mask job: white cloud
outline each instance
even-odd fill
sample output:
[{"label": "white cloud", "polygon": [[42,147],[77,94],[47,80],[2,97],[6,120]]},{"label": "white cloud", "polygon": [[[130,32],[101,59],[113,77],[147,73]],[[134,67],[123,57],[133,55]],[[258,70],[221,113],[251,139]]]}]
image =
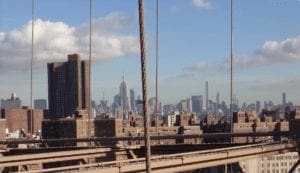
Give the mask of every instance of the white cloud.
[{"label": "white cloud", "polygon": [[190,66],[185,67],[184,70],[186,70],[192,72],[196,72],[203,71],[207,68],[207,64],[203,62],[199,62],[201,63],[196,63]]},{"label": "white cloud", "polygon": [[[88,24],[83,24],[77,27],[73,27],[63,22],[54,22],[37,19],[35,22],[35,52],[34,61],[36,66],[40,67],[48,62],[59,61],[65,61],[68,53],[80,53],[83,58],[88,57],[89,43],[89,31]],[[102,18],[95,19],[92,26],[93,42],[92,41],[93,60],[98,61],[106,60],[114,58],[119,58],[123,56],[137,54],[139,51],[138,39],[136,35],[125,34],[132,25],[130,18],[121,17],[118,13],[112,13]],[[8,32],[0,32],[0,70],[9,69],[20,70],[28,69],[30,61],[31,39],[31,20],[21,27]]]},{"label": "white cloud", "polygon": [[210,0],[192,0],[193,7],[194,6],[198,8],[205,9],[211,9],[212,8],[212,4],[211,4]]},{"label": "white cloud", "polygon": [[[261,47],[254,55],[235,55],[234,58],[234,65],[238,67],[255,67],[278,64],[283,63],[293,63],[298,60],[300,60],[300,36],[296,36],[298,37],[290,38],[286,39],[282,41],[266,41]],[[227,67],[226,63],[221,66],[226,67]]]}]

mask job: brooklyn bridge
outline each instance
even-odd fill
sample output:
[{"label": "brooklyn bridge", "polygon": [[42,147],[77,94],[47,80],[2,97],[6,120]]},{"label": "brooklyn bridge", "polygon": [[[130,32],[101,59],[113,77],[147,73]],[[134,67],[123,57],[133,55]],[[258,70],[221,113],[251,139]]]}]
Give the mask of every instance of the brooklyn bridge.
[{"label": "brooklyn bridge", "polygon": [[[257,163],[253,168],[245,166],[247,162],[257,159],[268,159],[268,164],[264,165],[260,164],[261,167],[276,167],[283,172],[298,172],[300,143],[300,111],[296,108],[292,108],[273,111],[266,111],[260,118],[255,112],[247,111],[233,111],[233,58],[233,0],[230,0],[230,47],[230,105],[228,117],[216,120],[208,111],[202,122],[197,120],[196,114],[182,110],[180,114],[170,117],[169,122],[175,126],[166,126],[159,122],[163,119],[158,114],[158,58],[159,29],[158,25],[159,15],[159,0],[156,0],[156,86],[155,109],[153,115],[150,115],[148,94],[145,27],[144,0],[138,0],[140,67],[143,99],[138,103],[142,108],[142,116],[136,116],[126,108],[127,101],[122,98],[118,98],[122,107],[121,114],[112,116],[106,114],[99,118],[92,118],[91,113],[91,94],[92,42],[92,20],[93,0],[89,1],[89,13],[90,17],[89,28],[89,60],[81,61],[79,53],[68,55],[68,62],[48,63],[48,88],[49,110],[47,118],[40,120],[39,112],[32,109],[33,105],[33,74],[35,51],[34,47],[35,25],[35,0],[32,1],[31,70],[30,106],[21,110],[1,110],[0,129],[4,132],[4,126],[15,125],[20,122],[17,115],[9,120],[9,116],[23,112],[26,116],[26,129],[20,133],[24,138],[12,139],[6,139],[4,134],[0,134],[0,171],[5,172],[24,172],[28,173],[51,172],[105,172],[110,173],[155,172],[159,173],[164,172],[244,172],[248,169],[256,169]],[[284,160],[287,158],[293,161],[281,165],[271,162],[272,158]],[[126,90],[124,78],[120,88],[120,94]],[[277,112],[281,111],[283,118],[273,118]],[[41,138],[33,138],[33,133],[40,133]],[[42,128],[41,132],[36,129]]]}]

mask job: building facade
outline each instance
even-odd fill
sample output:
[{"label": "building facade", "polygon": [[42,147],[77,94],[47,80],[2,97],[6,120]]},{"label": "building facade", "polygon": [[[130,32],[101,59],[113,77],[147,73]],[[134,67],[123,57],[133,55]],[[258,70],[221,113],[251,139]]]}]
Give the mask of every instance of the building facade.
[{"label": "building facade", "polygon": [[2,109],[6,109],[17,108],[15,109],[21,108],[22,104],[21,104],[22,102],[18,97],[17,98],[15,93],[12,93],[11,96],[11,98],[4,100],[5,99],[1,99],[1,106],[0,106]]},{"label": "building facade", "polygon": [[6,128],[7,128],[9,132],[14,132],[23,129],[25,133],[30,133],[33,129],[33,133],[37,133],[38,132],[42,129],[41,124],[42,121],[44,117],[44,111],[39,109],[36,109],[32,110],[32,115],[33,117],[31,119],[31,109],[26,108],[28,107],[24,107],[21,109],[2,109],[1,112],[1,118],[5,118],[6,122]]},{"label": "building facade", "polygon": [[46,99],[35,99],[34,102],[34,109],[43,109],[43,110],[47,109],[47,103]]},{"label": "building facade", "polygon": [[48,63],[48,88],[49,110],[49,114],[51,118],[62,118],[73,115],[76,110],[84,110],[90,111],[90,91],[89,72],[90,70],[89,65],[89,61],[81,61],[79,54],[68,55],[68,62],[60,62]]},{"label": "building facade", "polygon": [[[60,119],[46,120],[42,121],[42,128],[43,126],[42,135],[43,139],[53,139],[74,138],[84,138],[89,137],[88,127],[88,123],[93,124],[93,119],[89,122],[88,119],[82,119],[66,118],[62,118],[64,119]],[[75,143],[77,142],[71,142],[61,143],[51,142],[53,143],[48,143],[49,146],[88,146],[88,142],[81,142]],[[92,128],[91,131],[95,131]]]},{"label": "building facade", "polygon": [[199,95],[197,96],[193,96],[191,97],[192,105],[192,112],[194,112],[198,114],[199,116],[203,111],[203,96]]},{"label": "building facade", "polygon": [[134,113],[135,109],[135,93],[133,89],[130,89],[130,103],[131,111],[133,111]]},{"label": "building facade", "polygon": [[[294,164],[298,161],[299,157],[297,152],[292,152],[288,153],[282,154],[272,156],[259,158],[242,161],[239,163],[243,171],[247,173],[287,173],[292,168]],[[295,170],[296,173],[300,172],[300,167],[298,166]]]}]

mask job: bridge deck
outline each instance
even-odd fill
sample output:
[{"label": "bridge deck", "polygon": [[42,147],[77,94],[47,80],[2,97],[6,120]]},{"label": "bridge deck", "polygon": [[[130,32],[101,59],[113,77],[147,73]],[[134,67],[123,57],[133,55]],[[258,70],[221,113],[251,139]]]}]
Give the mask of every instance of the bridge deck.
[{"label": "bridge deck", "polygon": [[[273,143],[256,144],[250,145],[208,150],[202,151],[188,152],[176,154],[164,155],[159,156],[155,156],[151,158],[152,162],[152,172],[179,172],[197,169],[214,166],[225,164],[234,163],[243,160],[274,155],[288,152],[295,151],[296,147],[294,143],[290,142],[281,143],[277,143],[273,142]],[[112,173],[121,172],[127,173],[132,172],[145,172],[145,158],[139,158],[137,159],[131,159],[127,160],[106,162],[91,164],[71,166],[58,168],[54,168],[35,171],[30,171],[27,173],[48,172],[57,172],[75,170],[80,170],[80,172],[85,172],[89,173],[102,172]]]}]

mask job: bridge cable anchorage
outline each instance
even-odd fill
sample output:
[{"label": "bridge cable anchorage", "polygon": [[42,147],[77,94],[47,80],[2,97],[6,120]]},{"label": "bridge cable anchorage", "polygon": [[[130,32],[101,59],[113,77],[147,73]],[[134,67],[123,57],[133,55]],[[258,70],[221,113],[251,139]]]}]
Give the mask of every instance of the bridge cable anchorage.
[{"label": "bridge cable anchorage", "polygon": [[146,172],[149,173],[151,172],[151,151],[150,136],[149,132],[150,124],[150,120],[148,108],[148,104],[147,85],[147,77],[146,62],[145,39],[144,12],[144,0],[138,0],[139,23],[140,39],[141,62],[142,84],[143,101],[144,121],[144,132],[145,144],[146,160],[145,165],[146,163]]},{"label": "bridge cable anchorage", "polygon": [[34,55],[34,29],[35,11],[35,0],[32,0],[32,24],[31,41],[31,55],[30,72],[30,126],[29,128],[30,132],[30,136],[32,137],[34,133],[33,120],[33,73]]}]

